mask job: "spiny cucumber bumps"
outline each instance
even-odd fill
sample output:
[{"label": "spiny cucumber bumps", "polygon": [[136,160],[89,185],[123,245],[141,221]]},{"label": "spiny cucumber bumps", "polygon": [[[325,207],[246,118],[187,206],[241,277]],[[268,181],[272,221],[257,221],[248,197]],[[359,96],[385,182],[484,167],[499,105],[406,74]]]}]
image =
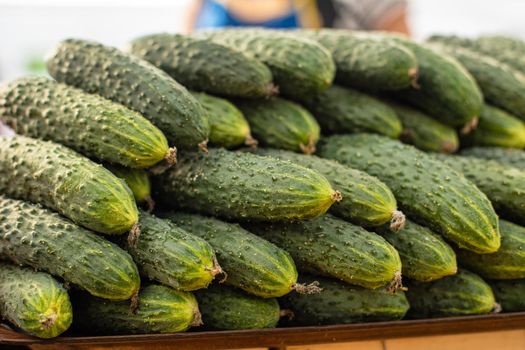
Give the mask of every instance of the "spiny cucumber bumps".
[{"label": "spiny cucumber bumps", "polygon": [[489,200],[476,186],[450,167],[413,147],[388,138],[370,134],[356,134],[354,135],[336,135],[325,138],[320,147],[319,155],[325,158],[334,159],[346,165],[359,169],[377,177],[388,185],[396,197],[404,213],[415,220],[423,223],[435,232],[441,234],[447,239],[466,249],[481,253],[496,252],[500,245],[497,216]]},{"label": "spiny cucumber bumps", "polygon": [[94,93],[121,104],[140,113],[166,134],[169,143],[181,148],[205,147],[209,132],[209,127],[204,109],[183,86],[178,83],[167,74],[149,63],[131,55],[110,47],[94,42],[75,39],[68,39],[61,42],[49,56],[46,63],[48,71],[52,77],[59,81],[79,88],[90,93]]},{"label": "spiny cucumber bumps", "polygon": [[154,210],[155,203],[151,195],[151,182],[148,173],[142,169],[133,169],[111,164],[104,166],[109,170],[117,177],[125,181],[125,182],[132,192],[137,203],[147,205],[149,211]]},{"label": "spiny cucumber bumps", "polygon": [[138,222],[138,213],[135,201],[132,193],[125,183],[101,166],[65,147],[54,143],[19,136],[11,138],[0,137],[0,192],[13,198],[21,199],[41,204],[60,213],[78,224],[100,233],[109,234],[121,234],[130,230]]},{"label": "spiny cucumber bumps", "polygon": [[502,311],[507,312],[525,311],[525,298],[522,296],[525,295],[525,279],[519,279],[517,280],[489,280],[487,281],[491,287],[495,295],[497,303],[501,306]]},{"label": "spiny cucumber bumps", "polygon": [[468,148],[461,151],[461,155],[478,158],[497,161],[499,163],[509,166],[517,168],[521,170],[525,170],[525,152],[521,150],[498,147],[475,147],[471,148]]},{"label": "spiny cucumber bumps", "polygon": [[80,90],[43,77],[26,77],[12,81],[0,88],[0,119],[19,134],[60,143],[65,145],[89,157],[134,168],[143,168],[150,167],[164,159],[173,162],[174,151],[168,148],[167,140],[160,130],[139,114],[122,106],[95,95],[88,94]]},{"label": "spiny cucumber bumps", "polygon": [[177,167],[165,172],[156,178],[156,186],[159,199],[171,206],[229,219],[245,220],[284,221],[317,217],[327,211],[333,203],[341,200],[341,194],[333,189],[327,179],[311,170],[292,163],[259,156],[244,152],[233,152],[222,149],[210,149],[208,154],[187,153],[179,161]]}]

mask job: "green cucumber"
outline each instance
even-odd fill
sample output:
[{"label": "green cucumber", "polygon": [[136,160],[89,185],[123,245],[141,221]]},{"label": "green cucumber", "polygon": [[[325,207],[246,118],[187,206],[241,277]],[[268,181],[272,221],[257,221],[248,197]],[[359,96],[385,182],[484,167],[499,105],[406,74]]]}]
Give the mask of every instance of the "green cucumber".
[{"label": "green cucumber", "polygon": [[525,298],[523,298],[525,291],[525,279],[520,279],[518,280],[489,280],[487,281],[491,287],[495,295],[497,303],[501,306],[502,311],[506,312],[510,312],[525,311]]},{"label": "green cucumber", "polygon": [[133,40],[129,45],[128,51],[163,70],[180,83],[188,88],[198,91],[202,91],[218,95],[257,98],[270,96],[276,91],[272,83],[272,75],[269,69],[262,63],[228,47],[214,43],[208,40],[201,40],[178,34],[164,34],[146,35]]},{"label": "green cucumber", "polygon": [[101,237],[72,223],[59,215],[39,206],[0,196],[0,256],[21,265],[27,265],[39,270],[45,271],[79,287],[98,297],[116,300],[126,300],[135,295],[139,288],[140,282],[138,271],[132,259],[125,251]]},{"label": "green cucumber", "polygon": [[349,88],[345,88],[338,86],[333,86],[324,92],[303,102],[303,103],[315,117],[321,126],[323,134],[332,134],[366,132],[375,133],[394,138],[399,138],[401,131],[401,123],[394,110],[378,99],[370,95]]},{"label": "green cucumber", "polygon": [[247,294],[237,289],[226,286],[218,285],[212,285],[208,289],[197,291],[196,295],[202,315],[203,322],[205,329],[226,330],[257,329],[262,328],[275,328],[280,318],[280,309],[276,298],[265,299]]},{"label": "green cucumber", "polygon": [[201,325],[201,318],[197,302],[192,293],[177,291],[165,286],[157,285],[149,285],[141,288],[138,298],[138,307],[131,313],[129,302],[110,301],[98,298],[86,296],[79,296],[74,300],[75,327],[79,332],[101,335],[136,334],[161,333],[172,333],[184,331],[193,326]]},{"label": "green cucumber", "polygon": [[315,119],[308,111],[298,104],[280,98],[274,97],[274,98],[263,100],[251,100],[237,101],[237,105],[248,121],[254,136],[262,145],[282,149],[290,150],[310,154],[315,152],[315,146],[320,136],[320,129],[319,125]]},{"label": "green cucumber", "polygon": [[273,221],[285,221],[317,217],[326,212],[333,203],[341,199],[341,194],[333,189],[325,178],[312,170],[287,162],[259,156],[244,152],[233,152],[222,149],[210,149],[208,154],[188,153],[180,159],[176,167],[160,175],[156,180],[158,198],[171,206],[229,219]]},{"label": "green cucumber", "polygon": [[54,338],[68,329],[72,321],[72,309],[68,294],[61,284],[48,274],[41,272],[37,272],[29,268],[24,268],[0,262],[0,316],[27,333],[40,338]]},{"label": "green cucumber", "polygon": [[121,234],[130,230],[138,222],[138,213],[135,201],[131,192],[124,182],[101,166],[65,147],[54,143],[19,136],[11,138],[0,137],[0,192],[13,198],[21,199],[40,204],[56,211],[80,225],[100,233],[109,234]]},{"label": "green cucumber", "polygon": [[371,290],[356,286],[349,285],[338,281],[307,275],[301,275],[300,279],[308,282],[317,280],[324,289],[320,293],[311,295],[302,295],[294,293],[287,295],[279,300],[282,308],[291,310],[295,316],[287,324],[298,326],[328,325],[380,321],[392,321],[402,319],[410,307],[404,292],[400,290],[393,294],[383,289],[377,289]]},{"label": "green cucumber", "polygon": [[174,80],[167,74],[149,63],[131,55],[122,52],[114,48],[94,42],[75,39],[68,39],[61,42],[49,56],[46,63],[49,74],[58,81],[80,88],[90,93],[94,93],[121,104],[140,113],[163,131],[170,143],[182,148],[205,147],[209,132],[209,127],[204,109],[185,88]]},{"label": "green cucumber", "polygon": [[268,224],[258,223],[246,226],[249,230],[289,252],[300,271],[319,274],[336,278],[348,283],[372,289],[382,287],[390,283],[394,289],[401,281],[401,262],[397,250],[380,236],[367,231],[360,227],[336,218],[330,215],[325,215],[317,219],[297,222]]},{"label": "green cucumber", "polygon": [[239,225],[225,222],[212,218],[198,215],[172,212],[166,212],[161,215],[172,221],[178,226],[192,234],[200,237],[208,242],[216,252],[218,260],[225,272],[225,278],[224,283],[241,289],[251,294],[265,298],[279,297],[288,293],[297,288],[297,272],[294,262],[288,253],[275,245],[243,229]]},{"label": "green cucumber", "polygon": [[451,247],[438,235],[427,228],[408,220],[403,230],[399,232],[393,232],[389,229],[384,227],[378,229],[378,232],[398,251],[402,264],[402,270],[403,276],[413,280],[426,282],[442,278],[446,276],[455,274],[457,271],[456,255]]},{"label": "green cucumber", "polygon": [[477,275],[461,268],[456,275],[445,277],[436,281],[430,282],[414,282],[409,284],[407,293],[406,294],[410,304],[409,316],[413,318],[445,317],[483,314],[491,312],[496,306],[493,292],[488,284]]},{"label": "green cucumber", "polygon": [[281,160],[289,161],[313,170],[326,177],[333,187],[338,189],[342,195],[342,200],[334,204],[330,209],[331,213],[341,218],[363,227],[376,227],[390,222],[390,228],[395,231],[401,229],[404,225],[404,215],[397,208],[397,203],[395,197],[387,186],[376,178],[364,172],[342,165],[335,161],[321,158],[313,155],[309,156],[281,150],[257,148],[256,154],[277,158]]},{"label": "green cucumber", "polygon": [[143,168],[150,167],[164,159],[172,161],[174,150],[168,148],[168,143],[160,130],[139,114],[99,96],[90,94],[43,77],[27,77],[12,81],[0,88],[0,120],[13,129],[16,133],[27,136],[61,143],[89,157],[102,161],[119,164],[133,168]]},{"label": "green cucumber", "polygon": [[237,107],[227,100],[202,93],[192,92],[193,96],[199,101],[206,111],[208,115],[208,119],[210,127],[210,133],[209,140],[212,145],[227,148],[234,148],[241,145],[256,146],[257,142],[251,135],[251,131],[250,126],[242,113]]},{"label": "green cucumber", "polygon": [[355,135],[338,135],[327,137],[321,145],[319,155],[325,158],[333,159],[377,177],[388,185],[394,194],[404,213],[415,220],[426,225],[432,230],[466,249],[481,253],[488,253],[496,251],[500,244],[497,216],[489,200],[477,187],[451,168],[427,154],[413,147],[388,138],[370,134],[357,134]]},{"label": "green cucumber", "polygon": [[125,181],[125,182],[132,192],[137,203],[141,204],[145,204],[148,206],[148,210],[151,211],[154,209],[155,203],[151,195],[151,182],[148,173],[142,169],[136,169],[126,168],[121,166],[108,164],[104,166],[113,173],[117,177]]},{"label": "green cucumber", "polygon": [[525,170],[525,153],[523,150],[513,149],[498,147],[474,147],[472,148],[468,148],[461,151],[461,155],[484,159],[489,160],[493,160],[505,165],[517,168],[521,170]]}]

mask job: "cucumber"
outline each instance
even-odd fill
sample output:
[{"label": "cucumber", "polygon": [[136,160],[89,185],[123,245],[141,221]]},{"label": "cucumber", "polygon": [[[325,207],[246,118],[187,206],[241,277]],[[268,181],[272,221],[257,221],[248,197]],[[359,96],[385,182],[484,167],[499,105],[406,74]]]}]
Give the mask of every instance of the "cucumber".
[{"label": "cucumber", "polygon": [[375,38],[364,36],[359,32],[351,32],[344,30],[323,29],[319,30],[300,30],[296,32],[299,36],[317,41],[331,52],[336,66],[336,81],[340,84],[361,89],[372,90],[397,90],[406,88],[416,83],[418,72],[418,65],[415,55],[408,49],[398,44]]},{"label": "cucumber", "polygon": [[523,296],[525,292],[525,279],[520,279],[518,280],[491,280],[487,281],[491,287],[495,295],[496,300],[501,307],[503,312],[510,312],[525,311],[525,300]]},{"label": "cucumber", "polygon": [[233,330],[267,328],[275,328],[280,318],[280,309],[276,298],[265,299],[250,295],[231,287],[220,285],[212,285],[207,289],[198,291],[195,293],[201,310],[204,327],[207,329],[218,330]]},{"label": "cucumber", "polygon": [[296,326],[333,325],[350,323],[399,320],[403,318],[409,308],[408,302],[403,291],[398,291],[392,294],[383,289],[377,289],[371,290],[320,277],[307,275],[301,275],[300,279],[308,282],[317,280],[324,289],[321,293],[310,295],[301,295],[294,293],[287,295],[279,300],[282,308],[289,309],[293,312],[294,316],[287,324]]},{"label": "cucumber", "polygon": [[208,119],[210,127],[210,133],[209,140],[211,144],[218,147],[233,148],[244,144],[248,146],[257,146],[257,141],[251,135],[251,129],[246,119],[240,110],[227,100],[202,93],[192,92],[193,96],[199,101],[206,111],[208,115]]},{"label": "cucumber", "polygon": [[483,45],[487,47],[491,46],[503,50],[511,51],[516,54],[525,55],[525,42],[522,40],[516,37],[507,36],[503,35],[485,35],[477,38],[476,42],[480,45]]},{"label": "cucumber", "polygon": [[400,138],[404,143],[411,144],[424,151],[446,153],[452,153],[456,152],[459,146],[459,141],[457,133],[452,127],[448,126],[409,106],[389,101],[388,103],[394,110],[402,124],[402,130]]},{"label": "cucumber", "polygon": [[209,217],[192,214],[166,212],[161,214],[183,229],[205,240],[215,249],[219,262],[226,273],[224,283],[243,290],[248,293],[264,298],[279,297],[288,293],[297,287],[297,272],[294,262],[288,253],[275,245],[243,229],[239,225],[225,222]]},{"label": "cucumber", "polygon": [[451,168],[441,162],[411,146],[378,135],[366,134],[340,135],[327,137],[321,145],[319,155],[323,157],[336,160],[344,164],[366,172],[377,177],[388,185],[396,197],[404,213],[463,248],[480,253],[496,252],[500,244],[496,213],[488,199],[477,187]]},{"label": "cucumber", "polygon": [[164,159],[173,163],[174,150],[168,148],[167,140],[160,130],[139,114],[117,104],[95,95],[91,95],[79,90],[43,77],[26,77],[12,81],[0,88],[0,120],[19,134],[60,143],[92,158],[102,161],[119,164],[133,168],[143,168],[150,167]]},{"label": "cucumber", "polygon": [[325,215],[317,219],[297,222],[268,224],[259,223],[246,226],[249,230],[289,252],[296,263],[299,271],[319,274],[336,278],[348,283],[371,289],[382,287],[390,283],[394,288],[401,282],[401,262],[397,250],[380,236],[367,231],[360,227],[336,218],[330,215]]},{"label": "cucumber", "polygon": [[149,211],[154,210],[155,203],[151,195],[151,182],[148,173],[142,169],[133,169],[109,164],[104,166],[113,173],[117,177],[125,181],[125,182],[132,192],[137,203],[147,205]]},{"label": "cucumber", "polygon": [[218,273],[222,272],[221,268],[217,262],[213,248],[204,240],[187,232],[171,223],[170,221],[158,218],[145,212],[141,212],[139,221],[141,233],[135,240],[123,239],[118,243],[130,253],[143,276],[169,286],[177,290],[190,291],[207,287]]},{"label": "cucumber", "polygon": [[54,143],[19,136],[11,138],[0,137],[0,193],[15,198],[41,204],[60,213],[80,225],[97,232],[111,235],[116,234],[121,234],[130,230],[138,222],[138,211],[132,194],[126,184],[104,168],[85,158],[65,147]]},{"label": "cucumber", "polygon": [[326,177],[331,184],[341,192],[342,200],[334,204],[330,209],[331,213],[341,218],[360,226],[369,227],[374,227],[389,223],[391,229],[395,231],[401,229],[404,225],[404,215],[397,208],[397,203],[395,197],[387,186],[376,178],[366,173],[340,164],[334,161],[313,156],[309,156],[281,150],[258,148],[256,154],[272,157],[282,160],[289,161],[313,170]]},{"label": "cucumber", "polygon": [[438,235],[427,228],[408,220],[404,229],[400,232],[392,232],[388,228],[382,227],[377,230],[398,252],[401,260],[403,276],[413,280],[426,282],[442,278],[446,276],[455,274],[457,271],[457,266],[456,255],[451,247]]},{"label": "cucumber", "polygon": [[525,278],[525,253],[523,249],[525,242],[525,228],[504,220],[500,220],[501,246],[497,252],[490,254],[475,254],[467,251],[459,250],[458,254],[458,258],[461,264],[486,279],[506,280],[511,279],[520,279]]},{"label": "cucumber", "polygon": [[469,146],[493,146],[497,147],[518,148],[522,149],[525,148],[525,124],[518,118],[498,108],[485,104],[482,109],[476,129],[462,138],[462,143]]},{"label": "cucumber", "polygon": [[48,57],[46,64],[49,74],[58,81],[80,88],[86,92],[98,94],[138,112],[148,119],[165,134],[170,144],[174,144],[180,148],[205,147],[209,132],[209,127],[204,109],[183,86],[179,84],[167,74],[149,63],[131,55],[122,52],[114,48],[94,42],[75,39],[68,39],[61,42]]},{"label": "cucumber", "polygon": [[522,150],[497,147],[474,147],[472,148],[468,148],[461,151],[461,155],[490,160],[496,161],[501,164],[517,168],[521,170],[525,170],[525,154]]},{"label": "cucumber", "polygon": [[319,125],[315,119],[308,111],[298,104],[280,98],[274,97],[274,98],[263,100],[252,100],[238,101],[237,105],[248,121],[255,137],[262,145],[276,148],[289,150],[311,154],[315,152],[315,146],[320,136],[320,129]]},{"label": "cucumber", "polygon": [[58,336],[68,329],[72,321],[72,309],[68,294],[61,284],[48,274],[0,262],[0,316],[27,333],[40,338],[52,338]]},{"label": "cucumber", "polygon": [[456,275],[450,276],[431,282],[414,282],[409,285],[406,295],[410,304],[410,310],[408,316],[415,318],[444,317],[473,315],[489,313],[495,308],[495,300],[493,292],[488,284],[477,275],[461,268]]},{"label": "cucumber", "polygon": [[246,220],[283,221],[316,217],[326,212],[333,203],[341,199],[341,194],[332,189],[328,181],[318,173],[292,163],[242,152],[233,152],[222,149],[211,149],[207,155],[202,154],[188,153],[180,159],[177,167],[157,177],[156,182],[159,198],[171,206],[229,219]]},{"label": "cucumber", "polygon": [[212,42],[208,40],[201,40],[178,34],[169,34],[164,33],[144,36],[133,40],[128,46],[128,51],[163,70],[180,83],[190,89],[226,96],[232,96],[252,98],[260,98],[269,96],[275,93],[275,88],[272,83],[272,75],[269,69],[262,63],[230,48]]},{"label": "cucumber", "polygon": [[227,46],[248,56],[259,60],[268,66],[273,74],[274,82],[278,85],[280,93],[288,97],[301,99],[322,92],[332,84],[335,74],[335,66],[330,53],[325,48],[314,41],[296,37],[282,31],[253,28],[229,28],[196,33],[196,37],[209,39],[217,43]]},{"label": "cucumber", "polygon": [[375,133],[394,138],[398,138],[401,133],[401,123],[395,112],[388,106],[376,98],[353,89],[337,86],[333,86],[324,92],[303,102],[303,103],[315,117],[321,126],[323,134],[332,134],[366,132]]},{"label": "cucumber", "polygon": [[135,295],[139,288],[140,282],[138,271],[130,256],[124,250],[93,233],[76,225],[57,214],[35,205],[16,200],[10,199],[0,196],[0,256],[20,265],[27,265],[39,270],[47,272],[79,287],[98,297],[116,300],[126,300]]},{"label": "cucumber", "polygon": [[160,333],[172,333],[184,331],[193,326],[201,325],[201,319],[197,301],[191,293],[178,291],[165,286],[153,285],[144,286],[140,291],[138,299],[138,307],[134,312],[130,312],[130,306],[128,302],[110,301],[85,295],[74,297],[75,328],[83,333],[102,335],[135,334]]}]

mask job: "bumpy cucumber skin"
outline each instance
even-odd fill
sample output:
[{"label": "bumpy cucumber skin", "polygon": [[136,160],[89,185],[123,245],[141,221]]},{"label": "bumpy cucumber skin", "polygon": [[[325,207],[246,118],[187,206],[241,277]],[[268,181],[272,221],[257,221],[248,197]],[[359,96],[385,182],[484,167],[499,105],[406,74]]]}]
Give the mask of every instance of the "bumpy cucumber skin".
[{"label": "bumpy cucumber skin", "polygon": [[297,271],[293,260],[287,252],[273,244],[243,229],[239,225],[225,222],[209,217],[193,214],[170,212],[164,212],[162,216],[172,221],[178,226],[190,233],[198,236],[207,241],[215,250],[219,263],[226,274],[224,283],[241,289],[248,293],[264,298],[280,297],[292,291],[297,281]]},{"label": "bumpy cucumber skin", "polygon": [[488,253],[496,251],[500,244],[497,216],[489,200],[479,189],[450,167],[411,146],[378,135],[366,134],[357,134],[353,135],[338,135],[325,138],[321,145],[319,155],[325,158],[334,159],[346,165],[359,169],[377,177],[388,185],[396,197],[404,213],[415,220],[425,224],[433,231],[441,234],[447,239],[466,249],[481,253]]},{"label": "bumpy cucumber skin", "polygon": [[523,249],[525,248],[525,228],[504,220],[500,220],[501,246],[497,252],[490,254],[476,254],[466,251],[458,250],[458,258],[461,264],[478,274],[484,278],[497,280],[520,279],[525,278],[525,253]]},{"label": "bumpy cucumber skin", "polygon": [[190,291],[207,287],[211,282],[220,269],[217,265],[213,248],[204,240],[187,232],[169,221],[154,216],[145,212],[141,211],[139,224],[140,228],[140,234],[136,242],[130,242],[126,239],[122,239],[121,244],[132,256],[143,276],[182,291]]},{"label": "bumpy cucumber skin", "polygon": [[452,153],[456,152],[459,146],[459,139],[457,133],[453,128],[442,123],[417,110],[405,105],[389,101],[388,103],[394,110],[401,122],[403,131],[401,132],[400,139],[404,142],[412,145],[424,151],[444,153]]},{"label": "bumpy cucumber skin", "polygon": [[304,101],[303,103],[314,115],[321,126],[323,134],[332,134],[366,132],[375,133],[394,138],[398,138],[402,130],[401,123],[395,112],[386,104],[374,97],[353,89],[340,87],[334,85],[322,93],[314,97]]},{"label": "bumpy cucumber skin", "polygon": [[335,161],[321,158],[311,155],[303,155],[288,151],[272,149],[257,148],[256,154],[277,158],[282,160],[289,161],[313,170],[326,177],[333,187],[342,193],[342,200],[334,204],[330,209],[330,213],[341,218],[363,227],[376,227],[387,223],[392,220],[394,214],[397,209],[397,203],[395,197],[387,186],[375,177],[371,176],[364,172],[342,165]]},{"label": "bumpy cucumber skin", "polygon": [[208,115],[208,119],[210,127],[210,131],[209,140],[212,145],[219,147],[230,148],[234,148],[244,144],[249,144],[255,142],[251,136],[251,129],[246,119],[240,110],[234,105],[227,100],[202,93],[192,92],[193,96],[199,101],[206,111]]},{"label": "bumpy cucumber skin", "polygon": [[427,228],[408,220],[401,232],[393,232],[387,227],[382,227],[377,230],[398,252],[401,259],[403,276],[413,280],[427,282],[442,278],[446,276],[455,274],[457,271],[457,266],[456,255],[451,247],[438,235]]},{"label": "bumpy cucumber skin", "polygon": [[502,164],[520,169],[521,170],[525,170],[525,154],[522,150],[497,147],[475,147],[471,148],[468,148],[461,151],[461,155],[495,161]]},{"label": "bumpy cucumber skin", "polygon": [[58,81],[80,88],[90,93],[94,93],[121,104],[140,113],[166,134],[169,143],[181,148],[194,148],[208,138],[209,127],[204,109],[200,105],[186,89],[167,74],[149,63],[131,55],[122,52],[114,48],[88,41],[73,39],[68,39],[61,42],[47,60],[47,67],[50,75]]},{"label": "bumpy cucumber skin", "polygon": [[299,271],[320,274],[336,278],[348,283],[371,289],[382,287],[395,279],[397,274],[401,273],[401,261],[397,251],[379,235],[367,231],[360,227],[336,218],[330,215],[323,215],[322,217],[312,220],[287,223],[264,224],[260,223],[246,226],[249,230],[289,252],[296,263]]},{"label": "bumpy cucumber skin", "polygon": [[461,268],[456,275],[449,276],[432,282],[413,282],[408,285],[408,290],[406,294],[410,304],[409,317],[416,318],[441,317],[460,316],[482,314],[488,313],[492,311],[495,305],[495,300],[493,292],[488,284],[477,275]]},{"label": "bumpy cucumber skin", "polygon": [[317,217],[326,211],[341,196],[332,189],[328,181],[318,173],[292,163],[242,152],[233,152],[222,149],[210,149],[208,154],[187,153],[179,159],[177,166],[167,171],[156,179],[157,198],[171,206],[229,219],[245,220],[284,221]]},{"label": "bumpy cucumber skin", "polygon": [[280,318],[280,310],[278,302],[275,298],[265,299],[256,297],[245,293],[237,289],[221,285],[212,285],[208,289],[197,291],[196,295],[201,311],[205,329],[228,330],[255,329],[262,328],[275,328]]},{"label": "bumpy cucumber skin", "polygon": [[523,225],[525,225],[525,171],[500,164],[497,162],[469,157],[453,156],[438,157],[438,159],[462,174],[484,192],[491,202],[497,213],[502,217]]},{"label": "bumpy cucumber skin", "polygon": [[315,152],[315,146],[320,136],[320,127],[316,120],[308,111],[298,104],[280,98],[274,97],[274,98],[263,100],[253,100],[237,101],[236,104],[243,113],[251,127],[253,134],[260,144],[265,146],[305,153],[308,154]]},{"label": "bumpy cucumber skin", "polygon": [[288,33],[280,31],[255,28],[231,28],[197,33],[197,37],[206,38],[239,51],[248,56],[259,60],[268,66],[273,74],[274,82],[278,85],[280,94],[295,99],[306,98],[326,90],[332,83],[335,76],[335,65],[329,51],[315,41],[296,37]]},{"label": "bumpy cucumber skin", "polygon": [[402,319],[410,307],[403,291],[398,291],[392,294],[382,288],[371,290],[330,279],[308,275],[300,275],[300,279],[308,284],[317,280],[323,289],[319,294],[305,295],[293,293],[279,299],[282,309],[291,309],[295,316],[287,324],[298,326],[330,325],[351,323],[381,321],[392,321]]},{"label": "bumpy cucumber skin", "polygon": [[151,184],[148,173],[144,170],[140,169],[133,169],[115,165],[104,165],[109,170],[116,176],[121,179],[125,181],[125,182],[132,192],[135,199],[138,203],[142,203],[146,202],[151,201]]},{"label": "bumpy cucumber skin", "polygon": [[232,96],[250,98],[257,98],[266,97],[273,94],[272,75],[269,69],[262,63],[255,59],[249,58],[242,53],[225,46],[217,44],[208,40],[201,40],[178,34],[152,34],[135,39],[129,44],[128,51],[160,68],[180,83],[190,89],[206,92],[223,96]]},{"label": "bumpy cucumber skin", "polygon": [[52,338],[58,336],[69,328],[73,318],[71,305],[68,294],[61,284],[48,274],[0,262],[0,315],[20,329],[34,336],[41,338]]},{"label": "bumpy cucumber skin", "polygon": [[94,297],[82,296],[73,299],[75,318],[75,325],[78,330],[84,333],[103,335],[160,333],[172,333],[185,331],[197,321],[199,314],[199,309],[196,299],[191,293],[178,291],[162,285],[149,285],[142,288],[139,294],[139,304],[135,312],[130,312],[130,302],[120,301],[110,301]]},{"label": "bumpy cucumber skin", "polygon": [[0,192],[10,197],[41,204],[62,214],[74,222],[97,232],[111,235],[123,233],[129,231],[138,220],[138,211],[132,193],[126,184],[100,165],[96,164],[88,159],[63,146],[49,142],[19,136],[11,138],[0,137]]},{"label": "bumpy cucumber skin", "polygon": [[63,144],[89,157],[134,168],[143,168],[152,166],[162,160],[168,152],[167,140],[159,129],[139,114],[122,106],[95,95],[88,94],[80,90],[43,77],[25,77],[13,81],[0,88],[0,119],[19,134]]},{"label": "bumpy cucumber skin", "polygon": [[131,258],[124,250],[87,230],[77,226],[59,215],[35,205],[16,200],[0,197],[0,255],[18,264],[27,265],[59,277],[86,290],[92,294],[103,298],[117,300],[125,300],[130,298],[139,290],[140,281],[137,269]]},{"label": "bumpy cucumber skin", "polygon": [[496,300],[501,307],[503,312],[510,312],[525,311],[525,298],[522,297],[525,295],[525,279],[521,279],[517,280],[488,280],[487,282],[491,287],[495,295]]}]

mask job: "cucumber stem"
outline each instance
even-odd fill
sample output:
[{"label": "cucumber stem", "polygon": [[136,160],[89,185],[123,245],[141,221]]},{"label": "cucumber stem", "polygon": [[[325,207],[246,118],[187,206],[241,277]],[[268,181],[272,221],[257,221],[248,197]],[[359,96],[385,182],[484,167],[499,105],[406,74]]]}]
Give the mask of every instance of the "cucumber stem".
[{"label": "cucumber stem", "polygon": [[419,74],[419,69],[414,67],[409,69],[408,74],[411,81],[411,86],[415,89],[420,89],[421,87],[418,82]]},{"label": "cucumber stem", "polygon": [[304,154],[310,155],[314,153],[315,153],[316,149],[315,142],[313,135],[309,135],[308,138],[308,142],[305,146],[302,142],[299,146],[301,150]]},{"label": "cucumber stem", "polygon": [[496,302],[495,302],[492,310],[491,313],[498,313],[502,312],[502,308],[501,304],[500,304]]},{"label": "cucumber stem", "polygon": [[472,119],[464,125],[460,132],[463,135],[465,135],[476,129],[479,121],[479,117],[475,117]]},{"label": "cucumber stem", "polygon": [[389,284],[387,287],[387,291],[392,294],[393,294],[398,290],[406,290],[406,289],[402,284],[402,275],[399,271],[395,273],[394,278]]},{"label": "cucumber stem", "polygon": [[134,247],[136,246],[138,239],[140,235],[140,228],[138,223],[135,223],[130,231],[127,239],[128,243],[129,246]]},{"label": "cucumber stem", "polygon": [[279,317],[282,318],[286,317],[288,320],[292,320],[293,319],[295,315],[293,311],[289,309],[282,309],[281,311],[280,309]]},{"label": "cucumber stem", "polygon": [[149,213],[153,212],[154,208],[155,208],[155,204],[156,204],[152,197],[148,195],[144,199],[145,204],[146,202],[147,208],[147,212]]},{"label": "cucumber stem", "polygon": [[207,142],[208,144],[208,139],[205,140],[198,144],[198,147],[201,152],[202,150],[202,152],[207,154],[208,153]]},{"label": "cucumber stem", "polygon": [[197,307],[194,311],[194,317],[192,322],[190,325],[191,327],[195,327],[200,326],[204,324],[202,320],[202,315]]},{"label": "cucumber stem", "polygon": [[307,285],[299,283],[296,283],[292,285],[291,289],[296,291],[297,293],[302,294],[307,294],[305,295],[311,294],[315,294],[319,293],[323,290],[320,286],[319,288],[319,281],[315,281]]},{"label": "cucumber stem", "polygon": [[139,306],[139,291],[137,290],[133,295],[130,300],[131,301],[130,306],[129,312],[132,314],[134,314],[136,313]]},{"label": "cucumber stem", "polygon": [[455,143],[448,142],[444,142],[442,145],[442,151],[445,153],[453,153],[457,151],[457,145],[453,144]]},{"label": "cucumber stem", "polygon": [[278,86],[273,84],[274,83],[271,83],[267,85],[265,91],[266,91],[265,96],[267,98],[271,98],[269,97],[275,96],[279,94],[279,88]]},{"label": "cucumber stem", "polygon": [[406,219],[405,215],[400,211],[399,210],[395,210],[392,215],[392,217],[390,223],[390,230],[394,232],[398,232],[399,231],[405,227]]},{"label": "cucumber stem", "polygon": [[342,200],[343,196],[342,196],[341,192],[336,190],[337,191],[333,191],[331,195],[331,200],[332,198],[333,202],[340,202]]},{"label": "cucumber stem", "polygon": [[49,329],[54,326],[58,316],[57,315],[54,311],[48,315],[44,316],[42,321],[41,322],[42,325],[44,329]]},{"label": "cucumber stem", "polygon": [[246,137],[244,144],[254,150],[256,149],[258,145],[258,141],[254,138],[253,138],[251,134],[248,134]]},{"label": "cucumber stem", "polygon": [[172,166],[176,164],[177,160],[177,149],[174,147],[170,148],[169,148],[163,160],[161,161],[151,168],[150,167],[150,172],[155,175],[157,175],[161,174],[171,167]]}]

